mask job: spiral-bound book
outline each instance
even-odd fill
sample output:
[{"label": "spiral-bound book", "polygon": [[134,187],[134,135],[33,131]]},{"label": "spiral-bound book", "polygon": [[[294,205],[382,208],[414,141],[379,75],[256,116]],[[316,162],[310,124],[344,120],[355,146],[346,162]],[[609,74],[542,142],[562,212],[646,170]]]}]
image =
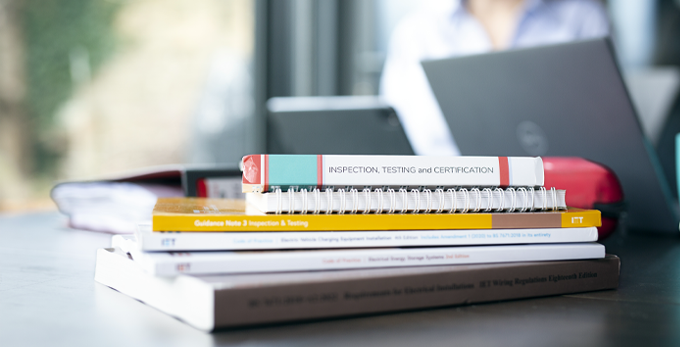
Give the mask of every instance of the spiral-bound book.
[{"label": "spiral-bound book", "polygon": [[246,201],[266,213],[316,213],[435,213],[504,212],[549,211],[566,210],[565,191],[540,187],[539,189],[520,187],[518,188],[481,188],[437,189],[433,191],[428,189],[371,190],[367,188],[362,190],[354,189],[347,190],[343,189],[334,190],[329,188],[323,191],[315,189],[310,192],[304,190],[283,192],[279,189],[272,193],[246,193]]},{"label": "spiral-bound book", "polygon": [[352,187],[362,189],[367,187],[378,188],[435,189],[439,187],[473,187],[477,186],[522,187],[535,187],[544,185],[544,173],[542,159],[538,157],[482,157],[460,156],[456,157],[367,155],[248,155],[243,158],[243,192],[266,192],[278,189],[285,191],[290,188],[311,190],[316,189]]}]

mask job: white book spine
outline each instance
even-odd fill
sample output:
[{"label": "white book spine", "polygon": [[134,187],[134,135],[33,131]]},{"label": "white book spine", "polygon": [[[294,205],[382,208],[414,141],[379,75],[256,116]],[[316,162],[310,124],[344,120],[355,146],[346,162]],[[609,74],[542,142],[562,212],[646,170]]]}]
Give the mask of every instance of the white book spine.
[{"label": "white book spine", "polygon": [[584,242],[596,241],[598,237],[597,228],[593,227],[577,228],[500,229],[438,230],[394,231],[306,232],[252,232],[242,233],[220,232],[152,232],[148,225],[140,225],[136,234],[138,247],[145,251],[191,251],[293,249],[352,248],[387,247],[430,246],[486,245]]},{"label": "white book spine", "polygon": [[[324,155],[323,160],[323,179],[326,185],[343,186],[347,185],[398,186],[449,186],[453,185],[470,186],[497,186],[501,184],[499,157],[465,157],[391,156],[360,156]],[[544,181],[542,159],[530,157],[507,157],[508,164],[509,186],[542,186]]]},{"label": "white book spine", "polygon": [[488,263],[588,259],[604,258],[605,254],[604,246],[596,243],[568,243],[562,244],[521,245],[461,247],[406,248],[308,251],[270,252],[142,252],[134,249],[129,252],[134,260],[146,271],[157,276],[175,276],[181,274],[218,274],[301,271],[372,268],[436,265],[474,264]]},{"label": "white book spine", "polygon": [[469,186],[526,186],[535,187],[544,185],[544,171],[542,159],[538,157],[504,157],[438,156],[342,155],[250,155],[243,158],[243,192],[268,192],[278,187],[285,190],[289,187],[307,188],[344,187],[390,187],[394,188],[405,187],[417,188],[422,187],[433,189],[440,187]]}]

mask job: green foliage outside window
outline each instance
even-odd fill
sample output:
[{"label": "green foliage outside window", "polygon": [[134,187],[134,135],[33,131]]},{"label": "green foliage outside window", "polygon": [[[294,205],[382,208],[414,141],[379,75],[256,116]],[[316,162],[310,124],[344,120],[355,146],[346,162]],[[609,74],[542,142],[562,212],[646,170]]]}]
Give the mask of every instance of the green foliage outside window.
[{"label": "green foliage outside window", "polygon": [[56,164],[62,149],[52,135],[51,129],[54,125],[54,117],[60,106],[71,96],[79,81],[73,77],[74,61],[84,63],[86,68],[93,73],[97,70],[112,52],[115,46],[115,40],[112,27],[114,16],[121,4],[121,1],[91,0],[27,0],[21,5],[22,28],[25,48],[27,90],[26,111],[31,123],[33,150],[33,168],[36,175],[51,177],[55,174]]}]

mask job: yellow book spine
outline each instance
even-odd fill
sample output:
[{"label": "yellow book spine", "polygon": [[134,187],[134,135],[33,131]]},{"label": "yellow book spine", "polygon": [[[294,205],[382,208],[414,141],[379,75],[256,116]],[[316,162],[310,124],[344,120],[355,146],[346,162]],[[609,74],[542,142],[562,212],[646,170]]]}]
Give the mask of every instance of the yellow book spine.
[{"label": "yellow book spine", "polygon": [[586,227],[595,226],[597,227],[601,226],[601,212],[598,210],[570,209],[562,214],[561,219],[562,227]]},{"label": "yellow book spine", "polygon": [[198,231],[202,232],[221,231],[243,232],[256,231],[341,231],[364,230],[417,230],[428,229],[432,230],[441,229],[490,229],[492,224],[492,216],[488,214],[432,214],[428,215],[416,214],[366,214],[302,215],[298,214],[288,215],[284,214],[280,215],[253,216],[245,215],[218,215],[174,214],[170,215],[154,214],[152,221],[154,231]]},{"label": "yellow book spine", "polygon": [[566,212],[552,213],[538,213],[527,215],[507,213],[494,214],[478,213],[456,214],[348,214],[316,215],[312,214],[250,215],[157,213],[153,214],[153,231],[160,231],[234,232],[267,231],[329,231],[376,230],[432,230],[465,229],[520,228],[548,228],[600,226],[600,212],[595,210],[570,210]]}]

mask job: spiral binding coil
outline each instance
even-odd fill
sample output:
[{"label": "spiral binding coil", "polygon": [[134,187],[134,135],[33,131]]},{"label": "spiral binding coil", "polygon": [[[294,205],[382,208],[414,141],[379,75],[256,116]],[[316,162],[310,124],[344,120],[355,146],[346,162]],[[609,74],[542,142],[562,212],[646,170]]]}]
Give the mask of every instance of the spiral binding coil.
[{"label": "spiral binding coil", "polygon": [[346,206],[345,202],[346,202],[345,190],[343,189],[338,189],[338,193],[340,194],[340,208],[338,212],[338,214],[344,214],[346,209],[344,207]]},{"label": "spiral binding coil", "polygon": [[430,213],[432,209],[431,205],[432,201],[432,197],[431,190],[427,189],[422,190],[425,194],[427,201],[426,208],[424,212],[425,213]]},{"label": "spiral binding coil", "polygon": [[377,207],[376,213],[378,214],[382,213],[383,207],[383,193],[382,189],[379,188],[374,191],[378,194],[379,198],[378,209]]},{"label": "spiral binding coil", "polygon": [[[302,205],[304,206],[308,206],[307,197],[307,189],[303,189],[300,191],[302,195],[302,201],[303,201]],[[303,209],[301,212],[301,214],[305,214],[307,213],[307,209]]]},{"label": "spiral binding coil", "polygon": [[472,188],[471,191],[471,193],[475,193],[476,195],[476,199],[474,200],[478,203],[475,205],[475,209],[474,207],[473,212],[479,212],[479,211],[481,208],[481,193],[479,189],[477,188]]},{"label": "spiral binding coil", "polygon": [[402,210],[399,212],[402,213],[402,214],[407,212],[408,208],[408,193],[406,189],[404,188],[400,188],[399,191],[401,193],[402,201]]},{"label": "spiral binding coil", "polygon": [[326,214],[328,214],[332,213],[333,209],[332,208],[333,198],[332,200],[333,193],[333,189],[329,188],[328,188],[324,191],[326,191],[327,199],[328,199],[327,206]]},{"label": "spiral binding coil", "polygon": [[390,214],[394,213],[396,206],[396,197],[395,190],[393,189],[387,189],[389,195],[390,193],[390,208],[388,212]]},{"label": "spiral binding coil", "polygon": [[488,212],[492,211],[493,208],[492,203],[492,198],[493,194],[491,189],[489,188],[484,188],[483,191],[487,193],[488,204],[484,211],[484,212]]},{"label": "spiral binding coil", "polygon": [[442,188],[438,188],[434,191],[438,194],[439,200],[439,205],[437,211],[436,209],[436,213],[442,213],[445,205],[444,204],[444,192]]},{"label": "spiral binding coil", "polygon": [[288,204],[288,214],[292,214],[294,209],[294,196],[292,193],[294,192],[293,188],[289,188],[288,191],[288,195],[289,199]]},{"label": "spiral binding coil", "polygon": [[448,188],[447,192],[450,192],[452,197],[452,206],[450,210],[449,209],[449,213],[454,213],[457,208],[457,195],[455,189]]},{"label": "spiral binding coil", "polygon": [[[320,203],[319,205],[320,197],[320,190],[317,188],[316,187],[313,191],[315,196],[315,202],[314,214],[319,214],[320,212]],[[306,211],[307,204],[306,206],[306,204],[302,206],[304,206]]]},{"label": "spiral binding coil", "polygon": [[506,193],[509,192],[512,194],[512,202],[508,212],[514,212],[514,211],[516,207],[516,192],[514,188],[508,187],[510,188],[506,188],[505,191]]},{"label": "spiral binding coil", "polygon": [[[434,192],[427,188],[407,190],[404,186],[398,190],[386,187],[374,189],[364,188],[360,191],[351,187],[337,189],[327,188],[323,191],[315,187],[310,193],[307,189],[299,189],[291,187],[287,189],[287,207],[285,212],[289,214],[299,213],[304,214],[310,213],[317,214],[322,213],[322,200],[326,202],[324,214],[352,214],[385,213],[392,214],[396,212],[401,213],[454,213],[552,211],[559,211],[557,190],[553,187],[548,190],[542,186],[537,191],[534,187],[482,188],[473,187],[469,189],[461,187],[444,189],[438,186]],[[283,214],[283,194],[281,188],[274,188],[274,195],[276,200],[274,212],[278,214]],[[535,208],[536,198],[541,198],[541,206]],[[385,208],[385,194],[389,200],[389,206]],[[333,205],[339,195],[339,205]],[[415,202],[415,206],[408,206],[411,200]],[[376,197],[377,207],[372,204]],[[494,207],[494,201],[498,201],[498,206]],[[314,201],[310,209],[310,200]],[[508,198],[511,202],[506,206]],[[463,204],[458,206],[461,199]],[[296,193],[300,198],[296,200]],[[486,198],[486,205],[482,204]]]}]

